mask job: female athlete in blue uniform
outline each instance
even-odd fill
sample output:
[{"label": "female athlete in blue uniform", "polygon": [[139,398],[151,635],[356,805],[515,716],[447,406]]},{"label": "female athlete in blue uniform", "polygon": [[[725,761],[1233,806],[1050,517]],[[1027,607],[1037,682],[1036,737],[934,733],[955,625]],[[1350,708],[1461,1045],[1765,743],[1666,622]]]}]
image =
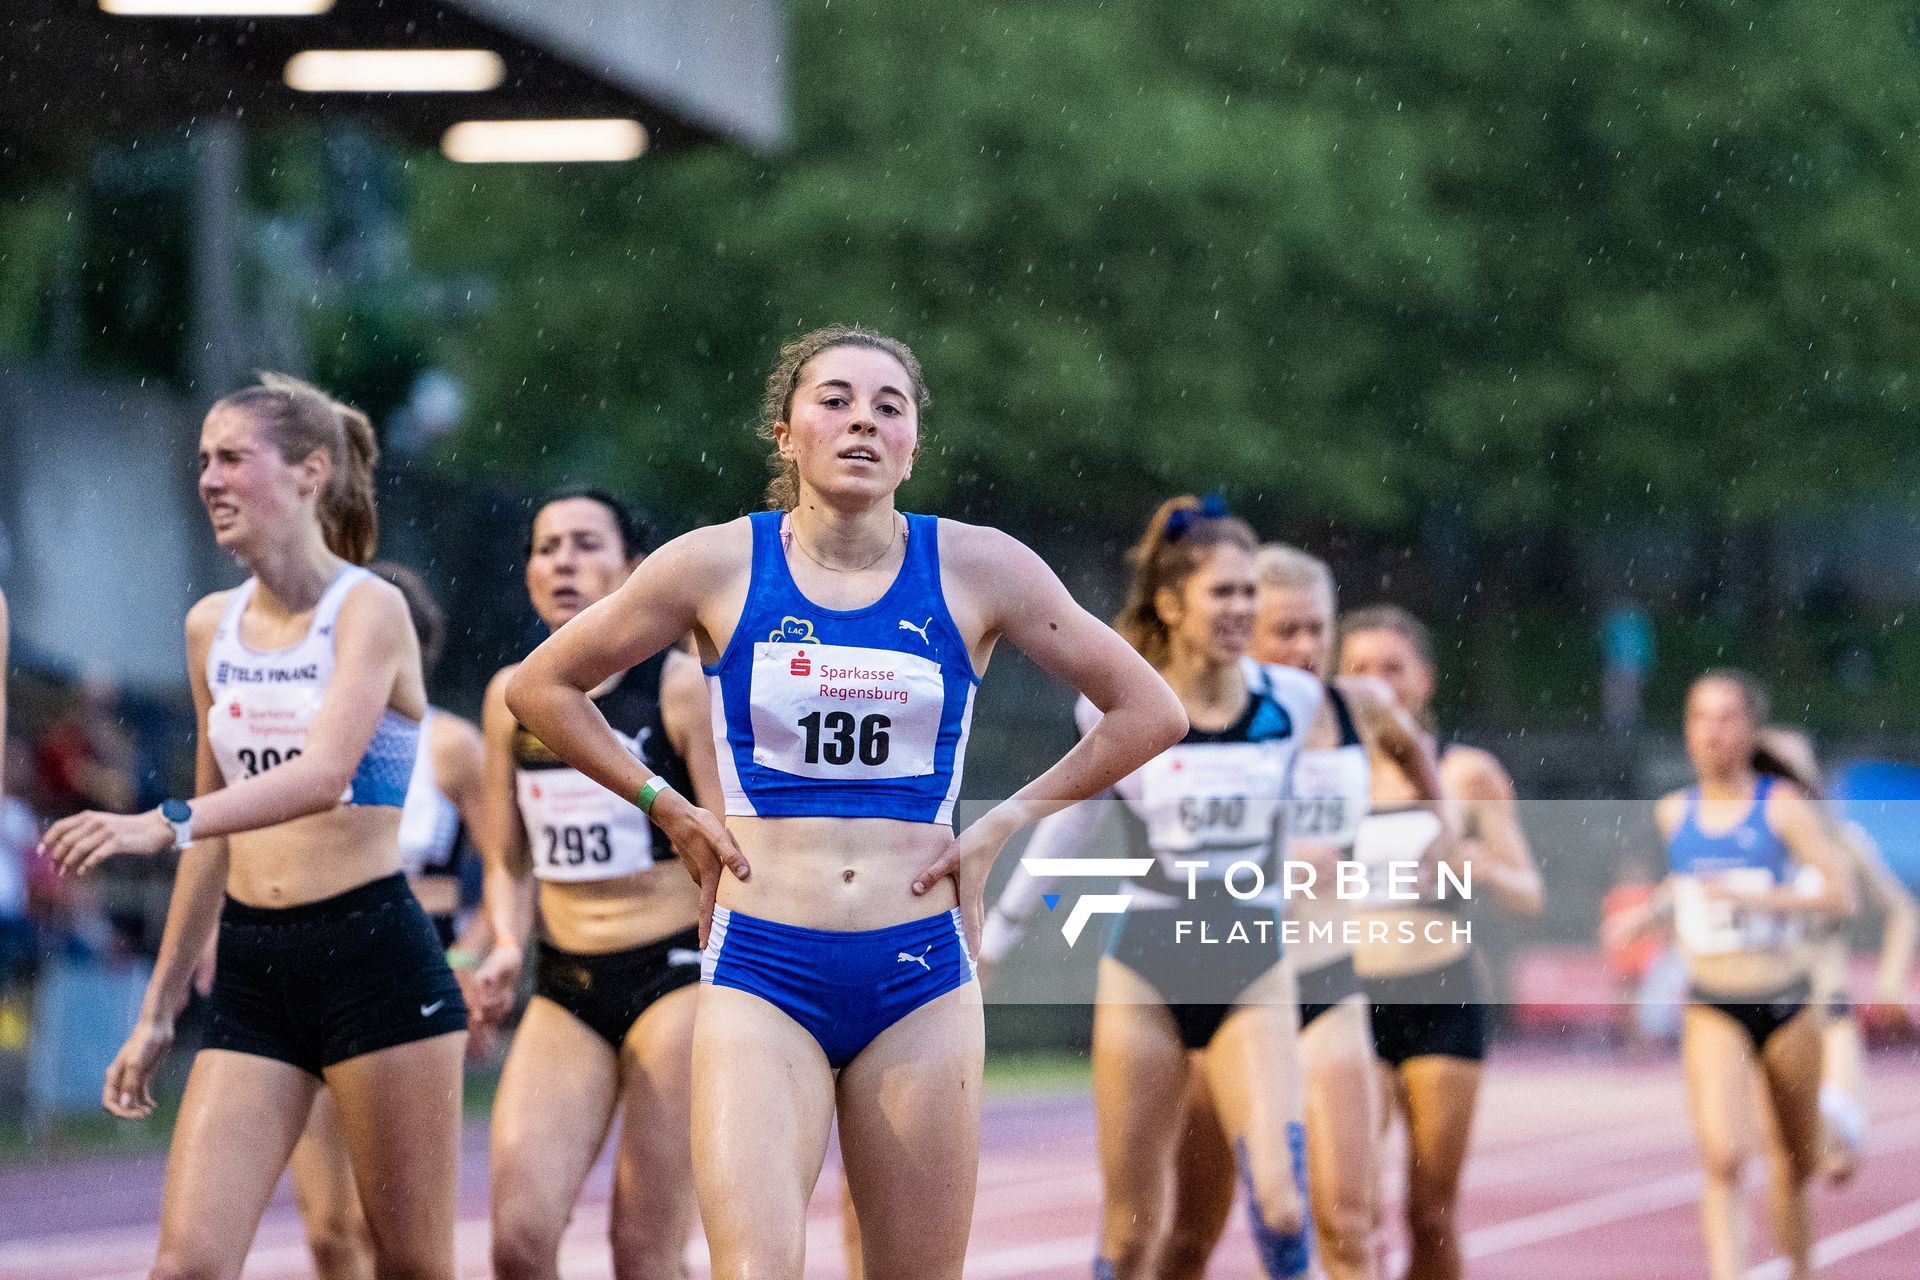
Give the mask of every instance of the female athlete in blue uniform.
[{"label": "female athlete in blue uniform", "polygon": [[49,829],[45,846],[66,871],[84,871],[107,856],[182,851],[160,955],[134,1032],[107,1072],[103,1102],[113,1114],[137,1119],[152,1111],[151,1076],[170,1044],[196,963],[217,923],[219,940],[210,1025],[174,1126],[155,1277],[235,1276],[323,1081],[334,1096],[358,1185],[378,1190],[364,1201],[379,1274],[451,1280],[465,1007],[434,930],[401,875],[397,836],[426,700],[415,637],[401,593],[364,570],[377,534],[372,472],[377,453],[370,422],[302,382],[271,375],[215,404],[202,429],[199,489],[217,540],[253,573],[242,586],[204,598],[187,615],[187,646],[198,721],[197,798],[138,815],[76,814]]},{"label": "female athlete in blue uniform", "polygon": [[[1821,1165],[1821,1033],[1819,1013],[1811,1007],[1814,949],[1807,940],[1809,926],[1854,913],[1853,873],[1809,798],[1796,784],[1755,765],[1775,765],[1757,749],[1767,714],[1764,693],[1745,672],[1715,669],[1696,679],[1687,696],[1684,732],[1698,785],[1661,798],[1654,813],[1670,856],[1669,893],[1678,945],[1687,962],[1691,985],[1681,1038],[1689,1101],[1706,1175],[1700,1209],[1711,1280],[1735,1280],[1746,1273],[1745,1168],[1756,1145],[1764,1139],[1770,1155],[1774,1238],[1795,1280],[1810,1276],[1813,1229],[1806,1189]],[[1609,933],[1624,938],[1653,918],[1651,909],[1622,919]],[[1771,1116],[1755,1116],[1755,1100],[1763,1100]]]},{"label": "female athlete in blue uniform", "polygon": [[[498,942],[479,972],[481,1015],[496,1021],[510,1009],[535,913],[541,930],[532,999],[519,1023],[493,1108],[492,1213],[494,1275],[501,1280],[557,1277],[560,1242],[583,1184],[617,1122],[618,1133],[609,1226],[615,1275],[640,1278],[681,1276],[693,1207],[689,1126],[691,1041],[701,957],[695,928],[699,894],[639,809],[562,762],[507,709],[504,691],[516,668],[508,666],[491,680],[483,712],[490,842],[487,898]],[[600,490],[580,490],[551,499],[537,508],[529,531],[525,575],[528,594],[541,621],[554,631],[618,588],[646,552],[644,527],[620,502]],[[704,682],[696,659],[676,647],[615,674],[592,692],[593,704],[632,756],[717,810],[720,804]]]},{"label": "female athlete in blue uniform", "polygon": [[[1115,786],[1130,853],[1149,868],[1132,881],[1129,909],[1114,922],[1100,967],[1093,1037],[1093,1065],[1104,1202],[1094,1275],[1099,1280],[1145,1278],[1165,1245],[1168,1194],[1190,1076],[1205,1074],[1238,1178],[1248,1192],[1252,1231],[1265,1276],[1305,1276],[1311,1261],[1305,1219],[1305,1150],[1293,973],[1283,962],[1277,892],[1256,893],[1254,874],[1277,887],[1283,872],[1276,854],[1285,825],[1295,756],[1324,703],[1321,681],[1298,669],[1259,664],[1246,655],[1255,623],[1255,538],[1244,522],[1188,496],[1164,502],[1130,556],[1135,574],[1117,627],[1180,694],[1192,726],[1182,741]],[[1091,845],[1109,807],[1104,795],[1044,820],[1022,855],[1028,862],[1077,857]],[[996,905],[994,953],[1010,942],[1047,880],[1018,873]],[[1098,713],[1081,705],[1082,730],[1098,724]]]},{"label": "female athlete in blue uniform", "polygon": [[[1391,761],[1411,784],[1413,802],[1438,813],[1442,805],[1440,780],[1417,725],[1385,684],[1367,677],[1332,675],[1337,600],[1333,575],[1325,563],[1291,545],[1269,544],[1256,557],[1259,581],[1252,654],[1257,660],[1301,669],[1323,679],[1327,694],[1294,762],[1286,857],[1314,865],[1324,881],[1331,881],[1339,862],[1351,858],[1357,833],[1371,806],[1372,754]],[[1371,1280],[1380,1273],[1373,1241],[1378,1220],[1379,1162],[1382,1112],[1366,999],[1346,932],[1352,904],[1324,893],[1290,899],[1287,914],[1299,927],[1287,955],[1298,976],[1301,1066],[1305,1083],[1309,1207],[1322,1270],[1332,1280]],[[1158,1274],[1162,1280],[1198,1280],[1229,1217],[1235,1184],[1232,1154],[1223,1137],[1204,1075],[1196,1073],[1188,1094],[1188,1119],[1177,1161],[1173,1218]]]},{"label": "female athlete in blue uniform", "polygon": [[[769,380],[761,421],[780,468],[769,512],[684,535],[647,558],[620,589],[560,630],[526,660],[506,691],[514,715],[562,759],[647,810],[714,902],[694,1044],[693,1144],[697,1195],[717,1278],[799,1278],[804,1265],[805,1213],[836,1112],[870,1280],[960,1276],[976,1183],[983,1020],[972,965],[987,873],[1008,837],[1039,816],[1103,790],[1173,743],[1186,728],[1178,699],[1125,642],[1079,607],[1036,555],[999,531],[897,512],[893,496],[916,462],[926,393],[916,360],[901,343],[865,330],[832,327],[789,343]],[[1054,767],[954,836],[951,825],[977,677],[1002,636],[1088,697],[1106,718]],[[706,666],[727,817],[724,825],[667,787],[621,746],[586,691],[665,649],[691,630]]]}]

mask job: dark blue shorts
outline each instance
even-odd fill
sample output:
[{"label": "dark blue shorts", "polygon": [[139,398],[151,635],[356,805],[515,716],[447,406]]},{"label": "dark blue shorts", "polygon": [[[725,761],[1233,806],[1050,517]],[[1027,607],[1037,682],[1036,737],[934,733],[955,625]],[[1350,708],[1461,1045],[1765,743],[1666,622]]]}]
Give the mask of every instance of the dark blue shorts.
[{"label": "dark blue shorts", "polygon": [[923,1005],[972,981],[975,965],[966,948],[958,909],[877,930],[843,932],[817,930],[758,918],[716,907],[702,966],[702,982],[752,993],[779,1008],[813,1036],[834,1069],[843,1068],[883,1031]]}]

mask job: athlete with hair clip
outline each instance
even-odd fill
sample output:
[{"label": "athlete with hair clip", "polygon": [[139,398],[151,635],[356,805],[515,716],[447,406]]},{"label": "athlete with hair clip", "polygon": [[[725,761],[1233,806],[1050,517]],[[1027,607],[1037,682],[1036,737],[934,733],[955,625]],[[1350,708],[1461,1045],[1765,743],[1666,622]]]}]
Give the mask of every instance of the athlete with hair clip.
[{"label": "athlete with hair clip", "polygon": [[[1807,1191],[1821,1164],[1821,1018],[1813,1005],[1815,952],[1806,937],[1825,920],[1850,917],[1856,908],[1852,870],[1814,800],[1762,744],[1768,704],[1757,682],[1743,671],[1714,668],[1692,682],[1685,705],[1685,743],[1698,785],[1660,798],[1654,815],[1668,849],[1670,872],[1664,886],[1691,984],[1681,1032],[1689,1109],[1706,1174],[1700,1215],[1711,1280],[1735,1280],[1746,1273],[1748,1231],[1743,1175],[1756,1145],[1767,1146],[1774,1240],[1793,1280],[1812,1275],[1813,1224]],[[1660,915],[1658,902],[1618,917],[1607,929],[1609,941],[1628,941]]]},{"label": "athlete with hair clip", "polygon": [[[1250,1225],[1265,1276],[1306,1276],[1311,1256],[1306,1221],[1306,1155],[1294,973],[1283,960],[1277,893],[1254,895],[1242,864],[1253,864],[1276,887],[1284,875],[1279,856],[1297,753],[1324,708],[1323,684],[1306,671],[1252,660],[1256,595],[1255,536],[1215,498],[1164,502],[1129,557],[1134,575],[1117,627],[1182,697],[1191,727],[1183,740],[1102,795],[1042,821],[1022,860],[1076,858],[1090,846],[1117,797],[1130,854],[1150,866],[1129,885],[1132,904],[1114,923],[1099,970],[1093,1038],[1093,1071],[1104,1201],[1094,1275],[1099,1280],[1150,1276],[1169,1242],[1168,1195],[1184,1124],[1180,1099],[1203,1076],[1216,1145],[1223,1146],[1228,1209],[1236,1180],[1248,1192]],[[1048,882],[1020,870],[990,913],[982,960],[1001,959]],[[1075,710],[1083,732],[1099,724],[1099,713],[1083,700]]]},{"label": "athlete with hair clip", "polygon": [[[1411,784],[1412,801],[1438,814],[1443,808],[1440,779],[1417,725],[1385,684],[1367,677],[1332,675],[1338,596],[1327,564],[1292,545],[1268,544],[1256,556],[1259,583],[1252,654],[1256,660],[1304,670],[1325,682],[1326,696],[1294,762],[1286,857],[1313,865],[1322,884],[1333,884],[1339,862],[1349,858],[1372,797],[1370,755],[1390,759]],[[1298,927],[1286,956],[1298,975],[1301,1061],[1305,1083],[1309,1206],[1322,1270],[1332,1280],[1370,1280],[1379,1274],[1376,1248],[1382,1109],[1365,991],[1353,965],[1353,942],[1344,935],[1352,906],[1333,892],[1295,896],[1286,903],[1289,917]],[[1189,1280],[1202,1276],[1232,1209],[1235,1170],[1202,1072],[1194,1074],[1187,1096],[1188,1118],[1177,1159],[1173,1217],[1157,1274],[1164,1280]]]},{"label": "athlete with hair clip", "polygon": [[[474,995],[469,985],[475,955],[486,952],[491,927],[477,914],[460,937],[460,863],[481,820],[480,785],[484,754],[478,729],[464,718],[429,704],[402,809],[398,839],[401,863],[408,885],[435,928],[470,1006]],[[317,1280],[372,1280],[375,1274],[373,1247],[337,1111],[329,1091],[322,1089],[316,1096],[309,1122],[291,1157],[290,1174]],[[402,592],[420,649],[424,674],[430,679],[444,647],[445,617],[420,575],[392,561],[376,561],[367,568]],[[470,1056],[484,1044],[478,1034],[469,1044]]]},{"label": "athlete with hair clip", "polygon": [[[559,1275],[559,1247],[585,1179],[618,1121],[609,1229],[614,1272],[627,1280],[682,1276],[694,1205],[689,1123],[691,1047],[700,963],[696,886],[675,862],[673,849],[637,807],[569,766],[513,717],[504,694],[518,666],[509,665],[488,684],[483,716],[489,843],[486,901],[497,942],[477,972],[479,1015],[493,1024],[509,1013],[536,913],[540,937],[533,994],[514,1036],[492,1112],[492,1242],[494,1274],[502,1280],[548,1280]],[[539,619],[554,632],[617,590],[647,553],[647,531],[626,505],[599,489],[577,489],[555,495],[535,509],[526,544],[525,587]],[[588,697],[627,754],[717,811],[721,801],[710,735],[706,688],[696,659],[670,647],[597,683]]]},{"label": "athlete with hair clip", "polygon": [[[1823,1013],[1820,1106],[1825,1132],[1824,1174],[1831,1184],[1846,1185],[1858,1171],[1867,1123],[1864,1095],[1865,1055],[1860,1023],[1848,990],[1850,942],[1845,918],[1826,918],[1808,931],[1815,952],[1813,1005]],[[1875,996],[1899,1018],[1904,1018],[1916,945],[1916,904],[1911,894],[1885,861],[1872,837],[1856,823],[1846,821],[1825,801],[1821,770],[1811,743],[1802,732],[1771,725],[1759,734],[1759,750],[1772,769],[1794,780],[1815,803],[1834,845],[1846,856],[1859,885],[1867,889],[1883,913]]]},{"label": "athlete with hair clip", "polygon": [[[1447,813],[1436,813],[1417,779],[1384,749],[1370,754],[1371,808],[1355,834],[1352,859],[1365,869],[1368,895],[1355,903],[1355,916],[1365,930],[1353,958],[1367,991],[1375,1057],[1379,1060],[1384,1098],[1405,1120],[1408,1147],[1405,1220],[1410,1244],[1407,1280],[1457,1280],[1463,1270],[1458,1227],[1458,1187],[1468,1151],[1487,1041],[1485,976],[1464,919],[1470,891],[1512,915],[1535,916],[1542,907],[1543,885],[1521,826],[1512,781],[1491,753],[1455,744],[1438,753],[1437,767]],[[1400,707],[1429,733],[1437,673],[1428,630],[1404,609],[1384,604],[1352,611],[1341,620],[1338,671],[1342,677],[1371,677],[1385,684]],[[1417,885],[1410,899],[1396,888],[1395,870],[1417,865]]]},{"label": "athlete with hair clip", "polygon": [[[716,1278],[798,1280],[805,1268],[806,1211],[836,1115],[869,1280],[949,1280],[962,1272],[977,1177],[984,1020],[973,967],[987,873],[1009,837],[1041,816],[1105,789],[1176,740],[1186,727],[1178,698],[1126,643],[1079,607],[1037,555],[1001,532],[896,510],[895,495],[919,455],[926,382],[905,345],[869,330],[834,326],[789,342],[768,380],[760,427],[775,449],[768,512],[686,534],[646,558],[620,588],[549,637],[508,682],[508,707],[555,755],[645,811],[694,874],[711,912],[693,1046],[693,1175]],[[951,825],[976,685],[1000,638],[1087,695],[1106,719],[1059,762],[955,836]],[[727,820],[696,807],[624,748],[587,693],[608,677],[663,652],[691,630],[706,668]]]},{"label": "athlete with hair clip", "polygon": [[251,571],[242,586],[201,599],[186,619],[189,667],[199,725],[196,798],[132,816],[82,812],[49,828],[44,847],[65,872],[84,873],[109,856],[181,852],[165,934],[136,1028],[108,1070],[102,1100],[112,1114],[137,1119],[152,1113],[151,1076],[166,1053],[209,933],[220,935],[209,1027],[188,1079],[170,1153],[154,1277],[235,1277],[322,1085],[333,1094],[356,1184],[378,1191],[363,1201],[379,1276],[451,1280],[465,1006],[433,928],[402,876],[397,835],[426,700],[416,639],[401,593],[363,568],[375,547],[374,432],[364,415],[293,379],[270,374],[213,405],[201,432],[199,490],[218,543]]}]

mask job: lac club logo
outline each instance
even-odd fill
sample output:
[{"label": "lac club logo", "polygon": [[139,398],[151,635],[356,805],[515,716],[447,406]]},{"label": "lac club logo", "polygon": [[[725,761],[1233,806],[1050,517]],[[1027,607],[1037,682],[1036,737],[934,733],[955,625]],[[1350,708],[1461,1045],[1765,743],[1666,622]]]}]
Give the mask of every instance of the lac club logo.
[{"label": "lac club logo", "polygon": [[782,618],[780,625],[771,632],[768,637],[769,642],[818,643],[811,620],[796,617],[789,615]]},{"label": "lac club logo", "polygon": [[[1151,858],[1128,859],[1124,858],[1093,859],[1073,858],[1021,858],[1021,865],[1033,876],[1043,878],[1119,879],[1130,880],[1146,874],[1154,864]],[[1133,900],[1130,893],[1086,894],[1076,900],[1063,923],[1062,932],[1069,945],[1073,946],[1093,915],[1124,914]],[[1050,911],[1056,908],[1061,898],[1060,894],[1044,894],[1043,899]]]}]

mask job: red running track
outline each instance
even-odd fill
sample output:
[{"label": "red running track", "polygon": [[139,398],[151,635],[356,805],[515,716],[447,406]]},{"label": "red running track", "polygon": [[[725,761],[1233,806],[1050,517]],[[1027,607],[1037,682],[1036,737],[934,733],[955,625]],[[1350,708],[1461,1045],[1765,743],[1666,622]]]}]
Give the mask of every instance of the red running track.
[{"label": "red running track", "polygon": [[[1633,1064],[1510,1049],[1490,1062],[1464,1191],[1465,1245],[1474,1280],[1689,1280],[1704,1274],[1695,1213],[1698,1183],[1676,1061]],[[967,1276],[975,1280],[1020,1277],[1082,1280],[1088,1273],[1098,1193],[1090,1102],[1081,1094],[989,1097],[980,1188]],[[0,1280],[137,1280],[151,1260],[163,1158],[81,1160],[0,1171]],[[1815,1207],[1823,1275],[1831,1280],[1879,1280],[1920,1275],[1920,1178],[1920,1056],[1879,1056],[1870,1065],[1872,1125],[1866,1167],[1852,1188],[1819,1192]],[[605,1239],[608,1172],[605,1161],[593,1176],[564,1247],[563,1272],[571,1280],[599,1280],[610,1275]],[[460,1275],[477,1279],[487,1274],[485,1133],[468,1130],[461,1188]],[[283,1186],[260,1231],[246,1274],[256,1280],[309,1275],[298,1219]],[[809,1277],[840,1276],[836,1175],[827,1173],[813,1205],[809,1226]],[[1239,1213],[1210,1275],[1231,1278],[1257,1275]],[[1784,1280],[1760,1226],[1749,1280]],[[689,1248],[696,1275],[705,1273],[705,1251],[697,1239]]]}]

